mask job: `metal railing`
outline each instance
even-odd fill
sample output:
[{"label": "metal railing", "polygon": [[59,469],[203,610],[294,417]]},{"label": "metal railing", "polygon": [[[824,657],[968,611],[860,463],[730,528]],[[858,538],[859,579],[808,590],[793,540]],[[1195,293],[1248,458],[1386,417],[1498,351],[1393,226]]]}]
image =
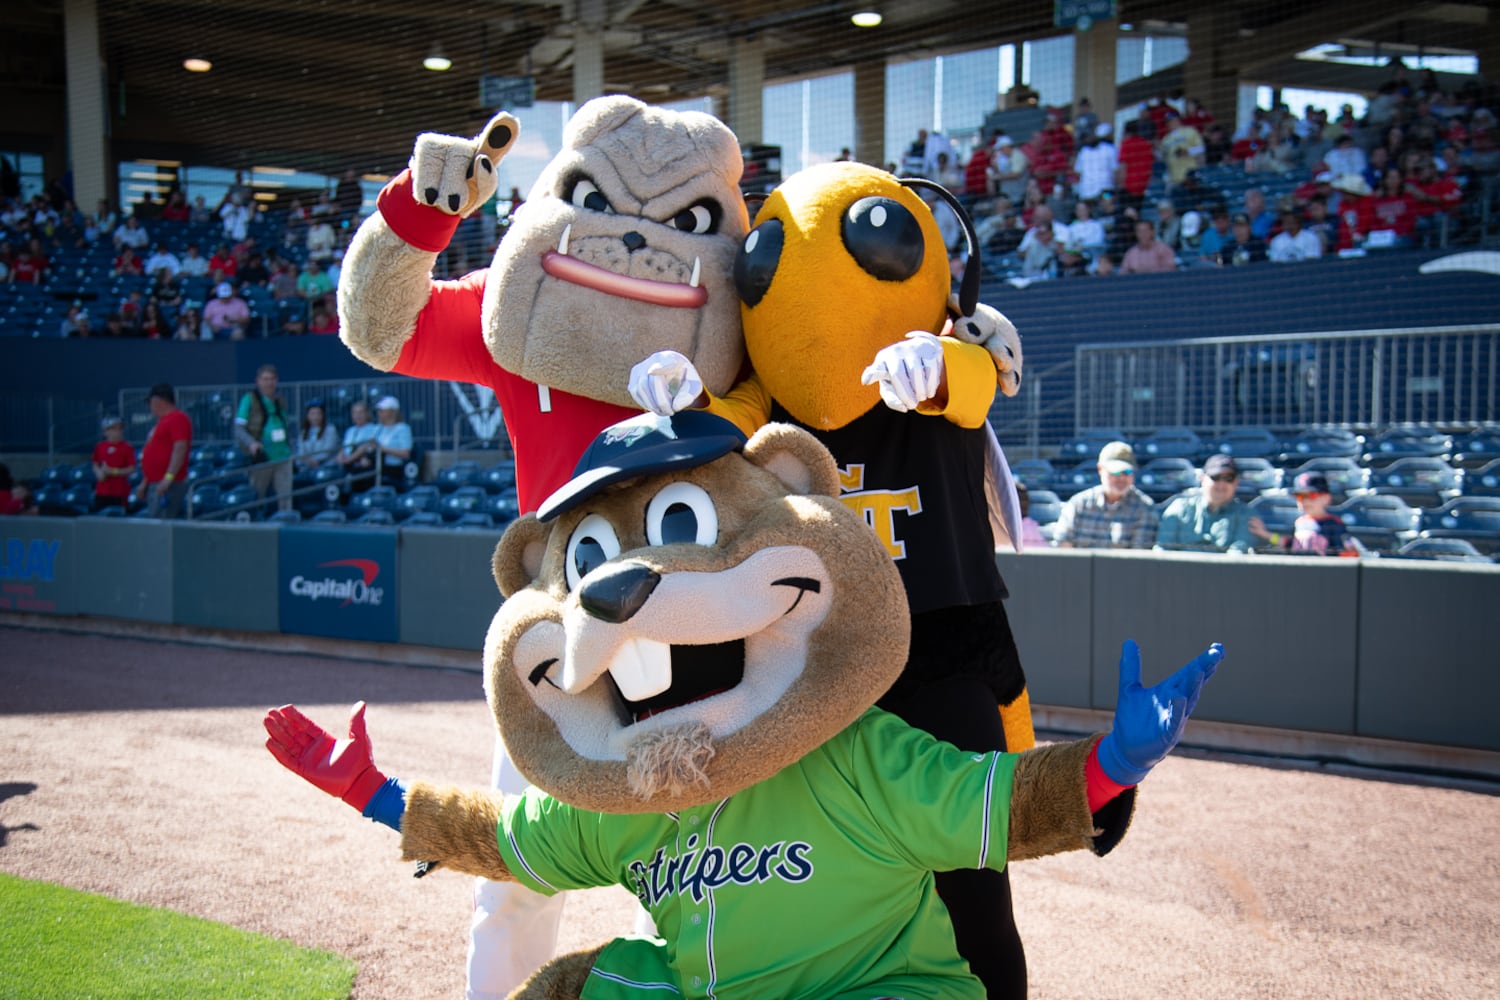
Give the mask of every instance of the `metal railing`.
[{"label": "metal railing", "polygon": [[1500,420],[1500,329],[1500,325],[1272,335],[1256,338],[1203,338],[1171,342],[1140,342],[1080,345],[1075,353],[1074,433],[1090,427],[1117,427],[1132,435],[1163,427],[1187,427],[1216,434],[1235,427],[1260,425],[1281,432],[1313,425],[1368,429],[1415,423],[1459,431]]}]

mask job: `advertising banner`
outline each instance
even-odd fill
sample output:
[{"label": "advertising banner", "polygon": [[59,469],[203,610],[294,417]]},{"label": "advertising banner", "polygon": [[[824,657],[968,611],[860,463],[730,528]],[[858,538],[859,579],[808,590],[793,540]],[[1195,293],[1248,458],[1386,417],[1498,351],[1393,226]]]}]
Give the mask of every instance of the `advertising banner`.
[{"label": "advertising banner", "polygon": [[332,529],[285,527],[279,533],[279,614],[281,631],[286,632],[370,641],[398,641],[397,576],[397,532],[342,528]]},{"label": "advertising banner", "polygon": [[74,572],[74,525],[71,519],[14,517],[5,519],[0,534],[0,610],[69,615],[77,613],[76,582]]}]

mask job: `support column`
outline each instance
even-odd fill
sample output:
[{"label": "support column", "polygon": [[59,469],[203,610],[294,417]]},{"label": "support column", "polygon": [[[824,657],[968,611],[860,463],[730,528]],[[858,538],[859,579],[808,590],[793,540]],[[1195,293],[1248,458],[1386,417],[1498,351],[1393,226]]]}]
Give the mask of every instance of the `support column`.
[{"label": "support column", "polygon": [[885,150],[885,114],[886,64],[884,60],[873,60],[855,64],[854,72],[855,160],[885,169],[888,165]]},{"label": "support column", "polygon": [[764,41],[758,34],[750,37],[731,39],[728,69],[728,125],[743,146],[760,144],[763,140]]},{"label": "support column", "polygon": [[106,87],[99,43],[99,30],[96,0],[64,0],[67,89],[67,165],[71,172],[75,206],[91,212],[99,199],[109,197]]},{"label": "support column", "polygon": [[604,0],[577,0],[577,19],[574,28],[573,65],[573,101],[580,105],[590,99],[602,95],[604,88],[604,36],[606,13]]},{"label": "support column", "polygon": [[1481,79],[1492,81],[1500,79],[1500,12],[1490,10],[1486,23],[1475,31],[1475,46],[1478,59],[1478,74]]},{"label": "support column", "polygon": [[1232,133],[1237,125],[1236,112],[1238,101],[1238,75],[1235,67],[1223,67],[1221,49],[1237,33],[1236,12],[1233,8],[1219,9],[1206,6],[1194,10],[1188,20],[1188,58],[1184,66],[1184,95],[1194,98]]},{"label": "support column", "polygon": [[1113,125],[1117,106],[1117,61],[1118,23],[1112,19],[1091,24],[1088,30],[1075,32],[1073,87],[1074,101],[1087,96],[1100,122]]}]

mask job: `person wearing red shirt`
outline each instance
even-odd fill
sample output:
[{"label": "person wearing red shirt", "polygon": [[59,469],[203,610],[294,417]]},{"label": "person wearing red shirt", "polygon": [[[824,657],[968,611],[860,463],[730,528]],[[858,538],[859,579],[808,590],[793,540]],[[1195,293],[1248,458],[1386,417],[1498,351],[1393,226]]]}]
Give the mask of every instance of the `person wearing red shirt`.
[{"label": "person wearing red shirt", "polygon": [[192,426],[187,414],[175,406],[175,391],[171,385],[161,382],[150,389],[148,400],[151,413],[158,419],[141,451],[142,479],[136,493],[137,499],[146,503],[148,517],[176,518],[180,514],[187,491],[186,472],[192,437]]},{"label": "person wearing red shirt", "polygon": [[1214,123],[1214,118],[1196,99],[1189,97],[1184,99],[1184,109],[1181,117],[1185,124],[1196,129],[1201,133],[1206,133],[1207,127]]},{"label": "person wearing red shirt", "polygon": [[103,440],[96,444],[92,457],[92,464],[96,482],[92,509],[96,512],[107,507],[126,508],[130,492],[129,476],[136,469],[136,456],[134,448],[125,440],[122,420],[117,416],[107,416],[102,423]]},{"label": "person wearing red shirt", "polygon": [[209,272],[217,281],[237,276],[238,264],[226,244],[220,244],[209,260],[208,268]]},{"label": "person wearing red shirt", "polygon": [[980,144],[973,151],[964,169],[964,193],[968,195],[982,196],[988,193],[988,169],[991,163],[991,150],[989,144]]},{"label": "person wearing red shirt", "polygon": [[169,196],[167,202],[161,210],[160,218],[165,221],[189,222],[191,214],[191,209],[181,189],[174,189]]},{"label": "person wearing red shirt", "polygon": [[1415,214],[1414,237],[1419,246],[1446,246],[1453,221],[1457,219],[1464,195],[1461,186],[1450,176],[1440,175],[1431,159],[1424,159],[1415,176],[1407,179],[1405,186],[1406,193],[1412,200]]},{"label": "person wearing red shirt", "polygon": [[144,262],[129,245],[122,247],[119,255],[113,260],[112,269],[115,276],[138,276],[144,274]]},{"label": "person wearing red shirt", "polygon": [[1155,162],[1154,149],[1151,142],[1141,136],[1140,120],[1131,120],[1124,125],[1124,136],[1118,150],[1116,176],[1116,188],[1119,196],[1118,201],[1121,208],[1135,208],[1138,212],[1143,204],[1145,192],[1150,182]]},{"label": "person wearing red shirt", "polygon": [[1043,194],[1050,197],[1059,183],[1066,186],[1068,174],[1071,170],[1074,156],[1074,140],[1062,122],[1062,112],[1056,108],[1048,109],[1045,127],[1030,142],[1033,178],[1038,181]]},{"label": "person wearing red shirt", "polygon": [[1393,233],[1394,245],[1408,247],[1412,245],[1417,214],[1414,200],[1405,190],[1405,180],[1399,168],[1392,166],[1387,169],[1381,179],[1381,185],[1370,200],[1370,211],[1373,218],[1371,233],[1388,230]]},{"label": "person wearing red shirt", "polygon": [[48,260],[43,252],[39,241],[34,239],[22,247],[12,266],[11,281],[18,283],[40,284],[48,267]]}]

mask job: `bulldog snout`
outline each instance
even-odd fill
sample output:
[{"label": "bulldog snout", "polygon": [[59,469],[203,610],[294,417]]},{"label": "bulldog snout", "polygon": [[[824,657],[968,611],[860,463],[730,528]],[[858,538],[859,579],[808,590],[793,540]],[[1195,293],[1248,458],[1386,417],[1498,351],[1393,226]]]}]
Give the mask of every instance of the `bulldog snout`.
[{"label": "bulldog snout", "polygon": [[623,563],[590,575],[579,591],[580,606],[592,617],[613,624],[625,623],[643,606],[661,579],[659,574],[648,567],[634,563]]}]

